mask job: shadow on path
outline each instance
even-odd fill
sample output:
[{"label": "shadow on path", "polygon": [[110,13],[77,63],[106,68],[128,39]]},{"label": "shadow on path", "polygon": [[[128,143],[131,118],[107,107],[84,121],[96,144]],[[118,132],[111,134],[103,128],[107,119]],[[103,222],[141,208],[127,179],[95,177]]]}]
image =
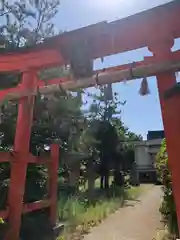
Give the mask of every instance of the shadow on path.
[{"label": "shadow on path", "polygon": [[154,186],[143,193],[139,200],[134,201],[130,200],[125,202],[125,207],[122,208],[108,218],[100,225],[93,229],[88,235],[84,237],[84,240],[152,240],[156,235],[157,229],[162,229],[163,225],[161,221],[161,217],[159,212],[159,208],[161,199],[161,188],[158,186]]}]

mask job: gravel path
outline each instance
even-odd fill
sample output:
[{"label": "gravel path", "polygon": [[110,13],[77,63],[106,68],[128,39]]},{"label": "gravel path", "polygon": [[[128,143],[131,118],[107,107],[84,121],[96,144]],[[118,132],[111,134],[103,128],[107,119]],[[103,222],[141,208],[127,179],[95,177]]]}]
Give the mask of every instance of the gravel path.
[{"label": "gravel path", "polygon": [[151,186],[148,190],[144,192],[140,198],[140,201],[135,202],[127,202],[127,206],[119,210],[108,218],[100,225],[92,230],[88,235],[84,237],[84,240],[152,240],[156,235],[157,229],[161,229],[162,227],[160,220],[159,208],[161,199],[161,190],[159,186]]}]

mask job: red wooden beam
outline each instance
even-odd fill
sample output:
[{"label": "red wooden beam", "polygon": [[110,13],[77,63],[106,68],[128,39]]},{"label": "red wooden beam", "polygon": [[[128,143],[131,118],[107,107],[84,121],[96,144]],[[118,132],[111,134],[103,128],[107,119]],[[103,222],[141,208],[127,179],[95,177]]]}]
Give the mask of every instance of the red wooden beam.
[{"label": "red wooden beam", "polygon": [[[32,211],[38,210],[49,207],[51,202],[50,199],[46,199],[48,200],[42,200],[31,203],[24,204],[23,207],[22,213],[24,214]],[[5,219],[7,219],[9,215],[9,210],[7,209],[5,210],[0,210],[0,218]]]},{"label": "red wooden beam", "polygon": [[[31,51],[11,54],[0,55],[0,67],[1,71],[18,71],[32,67],[39,68],[57,65],[62,65],[66,62],[69,62],[69,59],[64,60],[60,52],[69,48],[73,42],[80,42],[87,41],[90,49],[91,49],[91,58],[94,59],[130,50],[144,47],[158,42],[160,38],[176,38],[180,37],[180,26],[179,22],[180,8],[180,4],[179,0],[174,1],[163,5],[114,22],[109,23],[105,22],[100,23],[66,33],[60,35],[47,40],[42,44],[33,47]],[[155,30],[157,34],[153,34]]]},{"label": "red wooden beam", "polygon": [[[98,71],[100,73],[105,71],[106,72],[114,72],[124,70],[129,70],[132,66],[139,67],[147,66],[150,64],[158,64],[163,62],[158,59],[157,59],[154,57],[147,57],[143,58],[146,60],[142,61],[139,61],[139,62],[122,65],[108,68],[95,71],[94,73],[95,75]],[[11,96],[18,95],[17,99],[18,98],[20,98],[22,96],[26,95],[26,89],[25,91],[20,83],[17,87],[3,90],[0,91],[0,102],[4,100],[4,99],[9,100],[13,99],[12,98]],[[40,89],[47,85],[47,86],[52,85],[60,85],[60,84],[65,82],[69,82],[73,80],[69,77],[64,77],[60,78],[57,78],[50,80],[45,83],[44,81],[40,80],[38,80],[37,84]],[[180,50],[179,50],[175,52],[174,53],[173,51],[169,57],[169,61],[171,61],[175,62],[176,61],[180,61]],[[120,83],[123,80],[119,80]],[[27,90],[27,94],[29,91],[30,90]],[[148,75],[151,76],[153,75]]]},{"label": "red wooden beam", "polygon": [[61,50],[67,49],[71,46],[72,42],[80,42],[87,41],[91,50],[91,55],[92,59],[94,59],[118,53],[132,50],[140,48],[145,47],[152,43],[158,44],[159,38],[170,38],[168,37],[176,38],[180,37],[180,26],[179,22],[180,10],[180,4],[179,0],[174,0],[174,1],[140,13],[110,23],[104,22],[89,26],[62,34],[46,41],[42,47],[49,48],[53,46],[58,46]]},{"label": "red wooden beam", "polygon": [[23,211],[21,212],[26,213],[31,212],[37,210],[38,210],[49,207],[51,202],[50,200],[39,200],[41,201],[37,201],[32,203],[24,204],[23,209]]},{"label": "red wooden beam", "polygon": [[41,164],[48,164],[50,162],[50,158],[41,157],[37,156],[39,157],[35,156],[33,156],[30,152],[28,158],[28,163]]},{"label": "red wooden beam", "polygon": [[179,0],[176,0],[172,2],[134,15],[108,24],[107,30],[106,34],[99,35],[98,39],[95,42],[92,52],[94,58],[105,56],[132,50],[148,46],[153,43],[158,44],[161,38],[166,39],[171,38],[176,38],[180,37],[180,26],[179,22],[180,8],[180,4]]},{"label": "red wooden beam", "polygon": [[[8,200],[7,200],[10,212],[8,220],[10,229],[5,239],[8,240],[19,240],[19,232],[21,224],[21,216],[23,208],[23,199],[25,188],[26,175],[28,162],[29,150],[29,146],[31,131],[31,127],[33,118],[34,96],[30,96],[32,97],[21,98],[19,102],[18,109],[18,114],[16,130],[14,145],[14,150],[16,154],[16,160],[11,163],[11,177],[10,175],[11,180],[9,185]],[[33,91],[37,88],[37,72],[33,69],[34,70],[24,72],[22,78],[22,89],[29,89]]]},{"label": "red wooden beam", "polygon": [[20,93],[22,89],[23,90],[21,87],[20,83],[18,86],[17,84],[17,87],[10,88],[1,90],[0,93],[0,99],[4,99],[6,95],[9,95],[14,94],[19,91]]},{"label": "red wooden beam", "polygon": [[[22,84],[20,84],[15,87],[6,89],[0,91],[0,101],[2,101],[8,94],[9,98],[7,96],[6,101],[11,100],[11,95],[17,94],[17,92],[20,96],[22,92],[22,96],[24,96],[24,92],[27,91],[27,92],[30,90],[24,90],[22,86]],[[57,78],[47,81],[47,83],[43,82],[45,81],[40,80],[37,82],[37,86],[41,88],[42,87],[46,86],[44,85],[61,84],[59,83],[70,81],[70,78],[68,77],[64,77],[60,78]]]},{"label": "red wooden beam", "polygon": [[51,201],[50,210],[50,216],[51,224],[54,226],[56,222],[57,218],[57,197],[58,179],[58,175],[59,157],[59,145],[57,144],[52,144],[51,147],[51,161],[48,167],[49,177],[49,193]]},{"label": "red wooden beam", "polygon": [[[17,157],[15,152],[0,152],[0,163],[6,162],[10,162],[11,163],[12,161],[16,161],[16,157]],[[41,157],[33,156],[30,152],[28,158],[27,162],[29,163],[40,164],[47,164],[51,161],[50,160],[49,158]]]},{"label": "red wooden beam", "polygon": [[26,52],[19,53],[17,52],[9,54],[1,54],[0,57],[0,70],[1,72],[20,71],[26,70],[30,68],[34,68],[39,69],[46,67],[54,66],[59,65],[63,65],[64,63],[63,57],[57,49],[47,50],[46,49],[42,50],[33,50],[33,48],[31,52]]}]

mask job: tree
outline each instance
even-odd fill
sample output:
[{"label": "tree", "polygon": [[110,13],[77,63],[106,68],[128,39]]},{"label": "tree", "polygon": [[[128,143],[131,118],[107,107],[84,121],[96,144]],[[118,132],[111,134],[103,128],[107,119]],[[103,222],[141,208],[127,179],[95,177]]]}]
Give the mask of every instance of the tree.
[{"label": "tree", "polygon": [[160,207],[160,211],[166,222],[169,229],[170,233],[174,235],[175,238],[179,236],[178,227],[178,223],[177,218],[176,209],[172,188],[172,175],[170,171],[169,172],[168,160],[168,156],[166,147],[166,143],[165,138],[162,142],[161,147],[156,159],[156,167],[159,180],[162,184],[163,186],[162,190],[163,190],[163,200]]},{"label": "tree", "polygon": [[119,143],[117,149],[118,154],[121,159],[121,161],[122,169],[126,172],[130,171],[135,160],[134,153],[135,142],[140,141],[144,140],[143,139],[141,135],[137,135],[137,134],[129,130],[129,128],[125,126],[125,125],[120,118],[114,118],[113,120],[113,124],[115,127],[118,135]]},{"label": "tree", "polygon": [[94,100],[90,107],[89,112],[88,118],[94,123],[93,130],[94,128],[94,136],[97,142],[96,146],[100,153],[100,163],[101,185],[102,189],[105,183],[107,189],[108,188],[109,170],[112,169],[114,170],[114,181],[115,185],[123,185],[123,180],[120,169],[126,171],[131,170],[134,160],[134,142],[142,140],[142,137],[130,131],[124,124],[121,119],[120,113],[121,115],[120,107],[125,105],[126,101],[123,102],[119,100],[119,97],[117,93],[112,94],[112,88],[107,86],[101,86],[96,94],[88,94]]},{"label": "tree", "polygon": [[[42,40],[46,37],[54,36],[54,26],[52,22],[53,17],[56,15],[59,4],[59,1],[41,0],[43,1],[15,1],[11,2],[7,1],[2,1],[2,6],[0,12],[0,36],[1,44],[4,43],[4,48],[1,47],[1,51],[12,51],[24,46],[32,45]],[[10,148],[13,146],[16,123],[17,113],[17,103],[7,103],[1,110],[1,122],[0,126],[2,141],[2,146]],[[1,74],[1,88],[6,88],[14,86],[20,81],[21,74],[9,74]],[[39,184],[41,184],[41,180],[44,181],[44,177],[38,169],[33,167],[33,171],[36,176],[40,174],[40,180]],[[32,172],[31,166],[28,170],[27,176]],[[29,195],[32,196],[32,191]],[[26,186],[29,186],[28,182]],[[39,188],[40,191],[43,188]]]},{"label": "tree", "polygon": [[88,119],[87,118],[85,126],[80,137],[80,140],[79,151],[85,153],[85,157],[84,158],[82,162],[81,160],[81,165],[84,166],[83,174],[83,178],[84,182],[88,181],[88,196],[90,200],[93,200],[94,198],[94,192],[95,182],[97,175],[97,165],[99,161],[99,153],[97,147],[97,143],[98,143],[94,136],[94,122],[88,121]]},{"label": "tree", "polygon": [[109,173],[110,169],[116,169],[119,173],[119,160],[116,153],[117,153],[116,149],[118,144],[118,137],[116,129],[113,123],[115,118],[119,115],[121,111],[118,111],[118,107],[126,103],[119,101],[117,92],[112,95],[112,90],[110,86],[99,87],[99,93],[90,95],[93,99],[93,103],[91,105],[89,110],[90,112],[89,117],[95,125],[94,129],[95,133],[94,136],[97,141],[97,148],[100,154],[100,167],[99,171],[101,176],[101,188],[109,189]]},{"label": "tree", "polygon": [[[52,21],[56,14],[60,3],[59,0],[52,1],[50,0],[45,0],[39,1],[35,0],[25,1],[11,1],[1,0],[0,19],[0,38],[1,44],[4,43],[4,48],[1,47],[1,51],[5,51],[17,49],[23,46],[32,45],[42,40],[55,34],[54,25]],[[3,107],[1,112],[2,118],[2,125],[3,145],[12,145],[15,128],[15,120],[17,116],[17,107],[15,103],[11,103]],[[1,88],[6,88],[14,86],[20,81],[20,74],[1,74]],[[11,124],[8,122],[11,121]]]},{"label": "tree", "polygon": [[6,0],[2,0],[2,6],[0,12],[0,16],[2,20],[1,23],[1,29],[0,27],[1,32],[2,40],[4,39],[6,44],[6,48],[14,49],[24,45],[31,45],[35,43],[43,41],[45,38],[55,35],[55,30],[54,25],[52,21],[58,11],[58,8],[60,4],[60,0],[45,0],[39,1],[35,0],[23,1],[14,1],[10,2]]},{"label": "tree", "polygon": [[[30,149],[33,154],[42,154],[54,140],[58,141],[62,149],[61,153],[61,157],[68,152],[78,151],[79,139],[83,125],[82,123],[84,118],[80,109],[82,104],[81,95],[79,91],[77,95],[65,91],[61,91],[63,92],[51,94],[47,96],[41,96],[39,93],[36,99],[35,104],[34,119],[31,136]],[[50,0],[34,1],[15,1],[11,3],[8,1],[3,1],[2,7],[0,11],[0,35],[1,47],[4,46],[4,49],[1,48],[0,52],[18,50],[19,47],[28,47],[40,42],[47,38],[52,36],[56,33],[54,27],[53,20],[58,10],[59,4],[59,0]],[[27,175],[26,188],[24,199],[25,202],[35,201],[43,198],[46,194],[46,188],[47,171],[45,167],[32,165],[28,167]],[[12,148],[13,144],[16,124],[17,112],[17,103],[8,103],[1,109],[1,121],[0,128],[2,139],[2,147]],[[45,81],[49,79],[62,76],[69,73],[63,68],[52,68],[39,72],[39,78]],[[1,89],[15,86],[19,83],[21,75],[19,74],[9,74],[1,74]],[[1,176],[8,180],[9,176],[9,167],[7,168],[1,165]]]}]

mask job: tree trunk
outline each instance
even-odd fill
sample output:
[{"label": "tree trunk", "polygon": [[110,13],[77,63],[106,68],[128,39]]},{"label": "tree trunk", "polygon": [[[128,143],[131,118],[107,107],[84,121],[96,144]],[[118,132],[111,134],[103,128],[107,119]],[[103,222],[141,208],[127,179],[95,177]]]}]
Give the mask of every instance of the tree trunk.
[{"label": "tree trunk", "polygon": [[119,186],[120,187],[124,185],[124,180],[122,174],[119,169],[118,170],[114,170],[114,182],[115,186]]},{"label": "tree trunk", "polygon": [[75,167],[77,168],[72,168],[69,175],[69,186],[72,191],[72,193],[76,193],[74,192],[78,191],[79,187],[80,169],[80,166],[79,168]]},{"label": "tree trunk", "polygon": [[109,170],[106,170],[105,173],[104,178],[105,186],[105,190],[108,190],[109,188]]},{"label": "tree trunk", "polygon": [[100,188],[103,189],[104,189],[104,176],[101,176],[100,179]]},{"label": "tree trunk", "polygon": [[91,159],[90,159],[87,166],[88,183],[88,196],[90,200],[93,200],[94,196],[95,181],[96,177],[96,171],[95,171],[93,163]]}]

